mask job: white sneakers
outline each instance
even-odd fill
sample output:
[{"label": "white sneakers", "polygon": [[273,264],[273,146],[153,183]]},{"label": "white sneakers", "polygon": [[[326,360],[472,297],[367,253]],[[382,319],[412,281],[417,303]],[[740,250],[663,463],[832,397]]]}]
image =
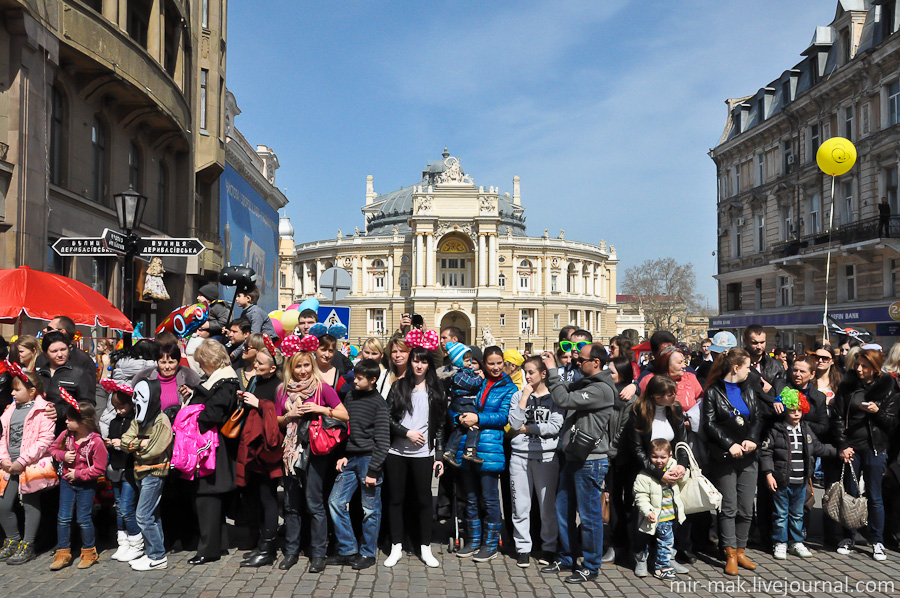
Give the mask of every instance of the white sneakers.
[{"label": "white sneakers", "polygon": [[884,547],[883,543],[875,543],[873,546],[873,559],[877,561],[885,561],[887,558]]},{"label": "white sneakers", "polygon": [[392,544],[390,553],[386,560],[384,561],[384,565],[389,568],[395,566],[399,561],[402,556],[403,552],[401,543],[396,544]]},{"label": "white sneakers", "polygon": [[127,541],[125,547],[121,546],[111,558],[121,562],[128,562],[133,561],[144,555],[144,547],[143,538],[141,534],[127,537]]},{"label": "white sneakers", "polygon": [[167,559],[165,556],[161,559],[152,559],[148,556],[145,555],[130,562],[131,568],[136,571],[148,571],[167,568]]},{"label": "white sneakers", "polygon": [[852,540],[843,539],[839,544],[836,550],[837,553],[843,555],[849,555],[853,546]]},{"label": "white sneakers", "polygon": [[421,551],[421,560],[429,567],[435,568],[440,567],[440,563],[432,554],[430,545],[421,545],[420,549]]},{"label": "white sneakers", "polygon": [[127,548],[128,544],[128,537],[127,532],[123,531],[117,531],[117,539],[118,549],[112,554],[110,558],[114,560],[119,560],[119,556],[124,553]]},{"label": "white sneakers", "polygon": [[790,548],[790,554],[803,558],[811,558],[813,555],[811,551],[801,542],[798,542],[793,544]]}]

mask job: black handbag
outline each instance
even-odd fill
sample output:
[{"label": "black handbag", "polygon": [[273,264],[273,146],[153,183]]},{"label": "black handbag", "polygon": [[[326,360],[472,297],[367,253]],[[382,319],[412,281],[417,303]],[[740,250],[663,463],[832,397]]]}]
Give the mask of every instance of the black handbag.
[{"label": "black handbag", "polygon": [[565,449],[565,454],[573,460],[582,461],[586,460],[593,450],[602,442],[602,438],[595,438],[573,425],[571,429],[570,439],[568,444]]}]

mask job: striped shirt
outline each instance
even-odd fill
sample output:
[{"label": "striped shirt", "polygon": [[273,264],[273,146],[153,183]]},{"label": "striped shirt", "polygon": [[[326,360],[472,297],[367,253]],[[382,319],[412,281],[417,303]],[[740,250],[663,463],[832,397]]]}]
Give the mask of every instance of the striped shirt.
[{"label": "striped shirt", "polygon": [[674,493],[671,485],[664,485],[662,491],[662,498],[659,522],[673,521],[676,517],[676,511],[674,501]]},{"label": "striped shirt", "polygon": [[803,485],[805,482],[805,466],[803,450],[803,439],[801,425],[793,426],[788,425],[787,429],[790,441],[790,485]]}]

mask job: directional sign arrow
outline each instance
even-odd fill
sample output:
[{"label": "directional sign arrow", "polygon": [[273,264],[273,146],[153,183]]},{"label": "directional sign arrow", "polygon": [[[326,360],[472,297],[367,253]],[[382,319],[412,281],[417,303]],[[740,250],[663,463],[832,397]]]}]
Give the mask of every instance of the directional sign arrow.
[{"label": "directional sign arrow", "polygon": [[69,238],[60,238],[52,246],[55,252],[61,256],[112,256],[117,254],[113,251],[106,248],[103,238],[93,237],[71,237]]},{"label": "directional sign arrow", "polygon": [[126,247],[127,243],[127,236],[123,233],[106,228],[103,232],[102,240],[105,247],[109,250],[118,254],[124,255],[127,251]]},{"label": "directional sign arrow", "polygon": [[197,238],[140,238],[137,243],[137,253],[144,256],[196,256],[203,252],[206,248],[204,244]]}]

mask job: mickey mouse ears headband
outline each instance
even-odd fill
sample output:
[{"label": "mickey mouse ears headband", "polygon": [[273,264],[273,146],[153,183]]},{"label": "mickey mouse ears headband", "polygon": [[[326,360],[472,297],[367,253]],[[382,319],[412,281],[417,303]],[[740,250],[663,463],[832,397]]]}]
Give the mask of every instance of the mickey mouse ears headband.
[{"label": "mickey mouse ears headband", "polygon": [[282,352],[285,357],[290,357],[301,352],[315,352],[319,345],[319,340],[315,335],[309,334],[301,339],[298,335],[291,335],[286,337],[282,342],[281,346]]},{"label": "mickey mouse ears headband", "polygon": [[412,329],[405,335],[405,344],[411,348],[416,347],[422,347],[429,351],[435,351],[439,345],[439,336],[437,332],[433,330],[428,330],[424,331],[417,329]]},{"label": "mickey mouse ears headband", "polygon": [[64,388],[60,388],[59,391],[62,398],[67,404],[74,408],[77,412],[81,412],[80,406],[73,396]]},{"label": "mickey mouse ears headband", "polygon": [[129,385],[115,381],[110,378],[104,378],[100,383],[101,387],[108,392],[121,392],[130,396],[134,395],[134,389]]},{"label": "mickey mouse ears headband", "polygon": [[309,331],[309,335],[315,336],[319,339],[327,333],[336,338],[342,338],[347,335],[348,330],[346,326],[339,323],[335,324],[330,327],[326,327],[324,323],[317,323],[310,327]]}]

